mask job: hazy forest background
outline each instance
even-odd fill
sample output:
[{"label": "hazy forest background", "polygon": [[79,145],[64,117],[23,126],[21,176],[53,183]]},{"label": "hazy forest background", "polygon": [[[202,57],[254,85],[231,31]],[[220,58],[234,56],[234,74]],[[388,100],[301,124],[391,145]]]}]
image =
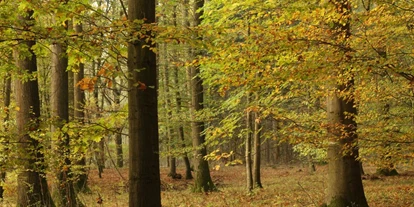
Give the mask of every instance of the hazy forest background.
[{"label": "hazy forest background", "polygon": [[110,0],[0,0],[0,140],[0,206],[7,206],[194,206],[414,206],[414,2],[401,0]]}]

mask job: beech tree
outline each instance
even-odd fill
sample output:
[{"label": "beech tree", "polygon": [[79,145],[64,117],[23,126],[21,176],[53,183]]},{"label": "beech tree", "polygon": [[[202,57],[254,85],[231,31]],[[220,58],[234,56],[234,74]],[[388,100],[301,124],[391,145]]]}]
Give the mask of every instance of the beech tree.
[{"label": "beech tree", "polygon": [[128,70],[129,74],[128,87],[128,101],[129,141],[129,207],[148,206],[161,206],[159,152],[158,120],[157,109],[157,83],[156,58],[155,54],[151,49],[152,45],[150,40],[146,42],[146,38],[153,38],[150,32],[144,30],[145,39],[136,35],[134,30],[142,28],[151,28],[151,24],[155,23],[155,0],[128,0],[128,17],[130,24],[130,38],[128,44]]},{"label": "beech tree", "polygon": [[[59,161],[58,168],[58,181],[57,186],[60,200],[59,205],[70,206],[77,206],[77,201],[72,179],[70,153],[70,136],[64,131],[62,131],[63,125],[69,122],[69,95],[68,74],[67,70],[68,66],[68,58],[66,50],[67,46],[65,42],[55,42],[52,47],[52,59],[53,65],[52,69],[51,100],[51,113],[54,120],[53,126],[56,139],[56,150],[60,155],[62,161]],[[68,25],[68,21],[65,22],[66,28]]]},{"label": "beech tree", "polygon": [[[203,121],[198,120],[197,114],[203,110],[204,106],[204,95],[203,82],[200,76],[200,65],[196,65],[189,68],[190,83],[191,97],[191,117],[192,115],[191,127],[194,152],[194,172],[195,177],[194,192],[205,192],[212,191],[216,190],[215,186],[211,179],[209,166],[208,162],[205,157],[207,154],[207,148],[205,145],[205,134],[203,134],[204,129],[205,129]],[[201,20],[202,12],[198,10],[203,9],[204,0],[198,0],[194,2],[192,11],[194,12],[193,26],[197,26],[201,24]],[[197,55],[200,55],[196,48],[193,48],[192,54],[194,58],[198,58]]]},{"label": "beech tree", "polygon": [[[37,79],[35,75],[37,71],[37,65],[36,56],[31,48],[37,43],[33,40],[20,40],[18,49],[14,50],[14,58],[18,69],[18,73],[24,77],[30,77],[27,79],[16,79],[15,86],[17,107],[19,108],[16,119],[19,136],[18,140],[19,144],[18,148],[19,152],[20,160],[19,164],[21,168],[18,174],[17,201],[17,206],[34,206],[38,205],[45,206],[54,206],[48,187],[44,170],[45,170],[43,151],[43,147],[39,141],[31,137],[29,133],[38,129],[40,121],[40,103]],[[23,24],[18,26],[28,26],[33,25],[33,11],[30,10],[26,13],[21,15],[19,19]]]}]

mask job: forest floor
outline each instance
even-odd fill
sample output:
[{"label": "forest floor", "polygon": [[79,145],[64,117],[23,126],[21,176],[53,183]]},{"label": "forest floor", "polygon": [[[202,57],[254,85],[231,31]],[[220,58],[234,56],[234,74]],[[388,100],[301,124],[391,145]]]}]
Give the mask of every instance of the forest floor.
[{"label": "forest floor", "polygon": [[[167,176],[168,168],[162,168],[161,178],[162,186],[162,206],[167,207],[223,207],[228,206],[233,207],[266,206],[320,206],[324,200],[327,176],[327,166],[317,166],[315,173],[309,173],[306,168],[295,166],[262,167],[262,179],[263,189],[256,189],[250,194],[246,193],[245,182],[245,170],[243,166],[232,166],[230,167],[222,167],[218,170],[211,170],[212,178],[220,191],[209,193],[192,193],[191,188],[193,181],[184,179],[174,180]],[[407,168],[400,171],[400,176],[382,177],[375,177],[363,181],[366,197],[371,207],[414,207],[414,172]],[[126,186],[127,169],[105,169],[101,179],[95,169],[89,172],[89,185],[91,192],[87,194],[80,194],[79,198],[88,207],[123,207],[128,206],[128,190]],[[9,190],[5,195],[6,199],[0,203],[4,207],[13,206],[13,197],[17,194],[10,192],[13,188],[9,186]],[[365,168],[366,173],[371,173],[374,169]],[[184,174],[184,170],[179,168],[178,172]],[[97,203],[100,197],[102,198],[101,204]]]}]

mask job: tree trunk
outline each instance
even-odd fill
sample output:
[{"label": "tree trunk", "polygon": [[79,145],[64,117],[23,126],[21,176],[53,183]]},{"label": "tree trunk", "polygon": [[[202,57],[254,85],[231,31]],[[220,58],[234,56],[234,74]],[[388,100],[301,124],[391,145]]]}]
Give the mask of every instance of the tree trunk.
[{"label": "tree trunk", "polygon": [[245,158],[246,172],[247,190],[250,192],[253,188],[253,182],[252,169],[251,150],[252,131],[253,127],[252,126],[252,122],[251,117],[252,113],[249,108],[248,110],[247,108],[246,115],[246,125],[247,133],[246,131],[245,150]]},{"label": "tree trunk", "polygon": [[[194,163],[195,179],[194,192],[203,192],[214,191],[217,189],[211,179],[209,166],[208,161],[204,158],[207,154],[207,150],[205,145],[205,135],[201,133],[204,131],[204,122],[197,120],[197,113],[203,110],[204,106],[203,107],[204,97],[203,82],[199,75],[200,73],[200,69],[199,65],[190,67],[191,87],[191,118],[192,116],[191,126],[193,145],[195,150]],[[195,27],[196,26],[200,25],[202,12],[197,11],[202,8],[204,4],[204,0],[198,0],[193,4],[194,19],[193,23]],[[193,53],[193,58],[197,58],[197,53],[194,48]]]},{"label": "tree trunk", "polygon": [[[183,160],[185,164],[186,171],[185,178],[188,179],[192,179],[193,177],[191,171],[192,171],[190,163],[190,161],[186,152],[184,152],[182,156],[183,156]],[[177,130],[178,138],[181,142],[181,146],[184,150],[186,147],[185,143],[184,128],[180,122],[179,125],[176,130]],[[180,88],[178,88],[177,87],[175,96],[176,106],[176,114],[180,114],[181,112],[181,107],[182,103],[181,98]],[[178,68],[175,68],[174,73],[174,80],[173,78],[174,84],[175,86],[179,87],[178,70]]]},{"label": "tree trunk", "polygon": [[[45,168],[44,164],[43,149],[44,148],[38,140],[32,138],[29,133],[37,130],[39,126],[40,108],[40,103],[38,83],[36,78],[37,66],[36,56],[31,49],[35,42],[31,40],[22,40],[18,44],[26,45],[30,53],[30,57],[23,55],[27,53],[14,50],[14,56],[19,75],[29,75],[33,77],[28,80],[23,80],[17,79],[15,85],[16,105],[18,109],[16,119],[17,129],[19,133],[19,137],[18,141],[19,145],[18,150],[20,171],[18,172],[17,183],[17,206],[55,206],[50,195],[44,170]],[[33,11],[28,11],[26,17],[18,17],[22,22],[32,22]],[[31,26],[26,23],[26,26]]]},{"label": "tree trunk", "polygon": [[[135,40],[131,40],[128,45],[128,69],[130,77],[128,81],[128,91],[129,148],[129,206],[132,207],[156,207],[161,206],[160,180],[159,157],[159,148],[157,96],[157,90],[158,86],[157,82],[156,59],[155,53],[147,47],[143,47],[144,41]],[[146,19],[145,23],[155,23],[155,0],[128,0],[129,7],[128,16],[131,22],[138,19]]]},{"label": "tree trunk", "polygon": [[170,94],[169,71],[168,63],[169,63],[167,44],[163,44],[159,46],[162,47],[159,60],[160,59],[161,59],[160,63],[163,65],[162,69],[163,74],[162,78],[163,80],[164,108],[166,112],[166,121],[165,119],[166,127],[166,132],[168,143],[168,151],[170,159],[169,166],[170,170],[168,176],[173,177],[171,178],[176,178],[177,174],[176,169],[176,154],[171,152],[176,149],[176,144],[174,144],[178,141],[174,139],[173,134],[173,129],[171,125],[172,114]]},{"label": "tree trunk", "polygon": [[[365,196],[360,171],[360,164],[357,159],[359,155],[357,143],[357,125],[354,119],[357,113],[354,99],[352,94],[347,97],[341,97],[339,93],[345,94],[352,93],[354,85],[353,77],[349,77],[347,82],[337,85],[331,86],[327,100],[327,116],[329,125],[328,130],[330,137],[328,149],[328,177],[327,202],[328,206],[359,206],[361,207],[368,206]],[[348,0],[336,0],[331,2],[341,16],[341,20],[337,21],[334,27],[335,33],[340,37],[338,38],[344,45],[351,34],[349,19],[351,4]],[[344,73],[343,68],[340,73]],[[344,25],[343,21],[346,21]]]},{"label": "tree trunk", "polygon": [[256,111],[252,114],[254,114],[254,120],[252,120],[254,124],[254,148],[253,177],[253,182],[254,186],[252,187],[256,187],[263,188],[261,181],[261,175],[260,171],[261,165],[261,131],[260,133],[261,127],[259,114],[260,113]]},{"label": "tree trunk", "polygon": [[[4,111],[6,115],[4,119],[4,131],[7,132],[8,130],[8,123],[10,118],[9,114],[9,110],[11,93],[11,78],[10,73],[7,73],[7,74],[4,81],[5,86],[4,87]],[[6,171],[2,171],[0,174],[0,198],[3,198],[4,189],[3,186],[5,181],[6,175]],[[9,138],[6,138],[5,142],[4,152],[5,152],[9,151],[8,146]],[[8,155],[6,153],[5,158],[6,160],[8,159]],[[6,161],[4,161],[2,161],[1,165],[4,165]],[[1,170],[5,169],[2,166]]]},{"label": "tree trunk", "polygon": [[[183,5],[182,9],[183,17],[182,26],[185,28],[190,26],[189,23],[188,18],[189,18],[187,6],[189,2],[188,0],[183,0]],[[186,170],[186,179],[193,179],[192,170],[190,162],[190,160],[187,153],[183,153],[183,159],[185,164]],[[180,89],[179,87],[176,91],[176,106],[177,114],[181,113],[182,100],[181,97]],[[182,142],[181,146],[184,150],[186,146],[185,142],[184,129],[184,128],[182,124],[180,124],[177,130],[179,138]],[[180,86],[178,77],[178,67],[175,67],[174,76],[174,85],[178,87]],[[191,97],[191,93],[189,87],[190,86],[190,82],[191,76],[190,78],[188,74],[189,80],[188,78],[187,83],[185,86],[189,88],[183,89],[185,90],[183,91],[188,91]],[[184,56],[190,54],[190,50],[186,50],[189,52],[186,54],[184,54]],[[176,18],[174,23],[178,25],[177,20]],[[185,71],[189,74],[189,69]],[[184,47],[186,46],[185,42],[184,44],[183,43]],[[191,101],[189,101],[190,103],[189,104],[191,105]]]},{"label": "tree trunk", "polygon": [[[122,135],[122,126],[121,128],[117,128],[117,132],[115,135],[116,154],[117,167],[122,168],[124,164],[123,161],[123,154]],[[120,98],[121,94],[121,91],[117,86],[115,79],[113,81],[114,89],[113,87],[114,93],[114,98],[115,104],[118,108],[119,107],[121,102]]]},{"label": "tree trunk", "polygon": [[[79,63],[79,71],[78,71],[72,74],[74,74],[73,80],[74,88],[74,114],[75,120],[82,124],[85,123],[85,115],[84,111],[85,99],[85,94],[83,90],[77,85],[84,77],[84,65],[83,63]],[[76,164],[80,166],[80,174],[77,181],[76,186],[78,191],[83,191],[87,189],[87,183],[88,175],[86,172],[86,158],[84,152],[81,152],[80,157]],[[75,27],[75,32],[78,33],[82,33],[83,29],[81,24],[76,24]],[[78,140],[80,137],[80,135],[78,135]]]},{"label": "tree trunk", "polygon": [[69,96],[68,75],[67,71],[68,61],[65,43],[55,43],[52,47],[52,61],[53,65],[52,70],[51,97],[51,111],[54,122],[53,131],[56,132],[57,140],[56,145],[57,149],[57,153],[59,153],[59,158],[64,162],[59,162],[58,171],[58,182],[57,187],[59,192],[59,196],[61,200],[59,205],[64,206],[77,206],[77,201],[74,189],[71,170],[70,168],[71,164],[70,155],[70,139],[68,135],[59,131],[69,120]]}]

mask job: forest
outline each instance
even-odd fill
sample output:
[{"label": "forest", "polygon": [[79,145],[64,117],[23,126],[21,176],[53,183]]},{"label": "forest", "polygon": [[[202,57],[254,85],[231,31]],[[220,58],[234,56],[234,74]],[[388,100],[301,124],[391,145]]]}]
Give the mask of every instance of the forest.
[{"label": "forest", "polygon": [[363,207],[414,206],[414,65],[414,2],[404,0],[117,0],[0,0],[0,206],[37,207],[127,206],[134,207],[187,206],[290,206]]}]

